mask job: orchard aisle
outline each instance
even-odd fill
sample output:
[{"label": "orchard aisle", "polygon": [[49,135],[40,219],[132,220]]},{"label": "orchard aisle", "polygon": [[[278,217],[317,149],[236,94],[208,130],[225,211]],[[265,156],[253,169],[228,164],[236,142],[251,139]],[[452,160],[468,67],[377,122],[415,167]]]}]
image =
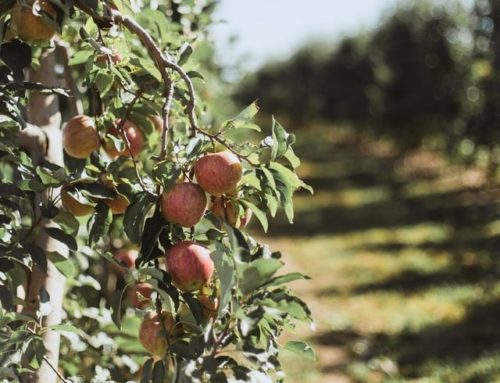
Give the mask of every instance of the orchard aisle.
[{"label": "orchard aisle", "polygon": [[[287,375],[286,382],[298,382],[337,383],[348,383],[353,381],[343,370],[349,361],[349,352],[342,345],[334,346],[315,344],[314,348],[316,353],[317,358],[316,362],[306,361],[296,358],[288,352],[284,350],[282,359],[285,363]],[[302,339],[306,339],[329,330],[328,322],[329,311],[325,309],[323,304],[315,291],[315,281],[321,275],[312,274],[308,274],[314,281],[298,281],[292,284],[293,291],[299,296],[303,297],[308,304],[315,319],[314,327],[300,326],[294,334]],[[273,240],[268,243],[273,249],[282,246],[284,250],[283,255],[285,266],[282,272],[291,272],[303,269],[303,265],[297,264],[293,258],[289,256],[289,242],[286,240]],[[288,340],[286,336],[282,340]]]},{"label": "orchard aisle", "polygon": [[266,241],[275,249],[282,249],[289,270],[300,270],[314,278],[310,281],[293,282],[294,291],[309,303],[316,320],[317,329],[313,332],[306,328],[297,329],[299,334],[313,344],[318,356],[317,362],[304,361],[285,351],[282,357],[289,376],[287,382],[404,382],[423,376],[438,381],[460,382],[463,376],[469,376],[479,383],[500,380],[500,353],[496,348],[500,341],[500,330],[493,319],[500,315],[500,277],[495,257],[500,247],[500,198],[497,185],[487,185],[484,169],[453,166],[440,156],[422,149],[402,156],[389,143],[361,138],[335,128],[299,133],[297,142],[304,143],[296,149],[305,162],[300,169],[301,176],[316,189],[313,197],[303,194],[297,195],[295,225],[291,227],[279,218],[271,226],[271,239]]}]

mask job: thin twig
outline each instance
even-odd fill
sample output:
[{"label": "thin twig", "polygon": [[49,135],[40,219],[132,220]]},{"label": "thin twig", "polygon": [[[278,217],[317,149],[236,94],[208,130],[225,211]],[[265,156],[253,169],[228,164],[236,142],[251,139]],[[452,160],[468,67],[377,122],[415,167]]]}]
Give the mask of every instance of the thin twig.
[{"label": "thin twig", "polygon": [[[65,383],[70,383],[52,364],[50,360],[44,355],[42,358],[52,370],[53,370],[60,380],[61,380]],[[29,327],[27,327],[27,330],[31,333],[38,336],[40,335],[35,331]]]},{"label": "thin twig", "polygon": [[[161,74],[165,85],[165,89],[170,89],[171,79],[166,69],[170,69],[177,73],[185,83],[187,87],[189,98],[186,110],[190,124],[191,131],[191,135],[197,132],[207,137],[220,143],[237,156],[251,165],[255,167],[259,165],[250,160],[247,156],[240,154],[234,149],[223,139],[217,134],[211,134],[202,129],[198,126],[195,112],[196,98],[193,82],[184,70],[178,65],[168,60],[159,49],[150,35],[134,20],[128,16],[120,14],[117,10],[107,8],[106,12],[110,17],[104,17],[99,15],[80,0],[76,0],[76,5],[95,19],[104,22],[113,22],[116,24],[121,24],[138,37],[147,49],[149,54],[155,63]],[[162,140],[162,147],[167,143]]]},{"label": "thin twig", "polygon": [[59,378],[61,380],[65,383],[69,383],[69,381],[65,379],[65,378],[51,363],[45,355],[44,354],[43,359],[47,364],[54,372]]},{"label": "thin twig", "polygon": [[228,332],[230,327],[230,319],[228,319],[223,330],[217,339],[215,339],[213,349],[211,353],[211,356],[215,356],[219,350],[218,349],[221,345],[224,346],[223,343],[225,339],[224,339],[228,334],[229,336]]},{"label": "thin twig", "polygon": [[167,152],[168,142],[168,135],[170,127],[169,116],[173,98],[174,91],[174,87],[171,81],[170,82],[165,90],[165,102],[162,111],[163,128],[162,132],[162,136],[161,140],[162,144],[160,156],[160,161],[164,160],[166,156]]},{"label": "thin twig", "polygon": [[142,91],[138,89],[138,92],[128,106],[124,116],[120,121],[117,126],[117,128],[121,134],[126,145],[126,147],[132,159],[136,175],[138,179],[139,184],[144,192],[151,194],[155,194],[148,190],[139,172],[137,161],[131,150],[130,142],[126,133],[124,130],[124,124],[128,119],[135,104],[139,99],[141,97]]}]

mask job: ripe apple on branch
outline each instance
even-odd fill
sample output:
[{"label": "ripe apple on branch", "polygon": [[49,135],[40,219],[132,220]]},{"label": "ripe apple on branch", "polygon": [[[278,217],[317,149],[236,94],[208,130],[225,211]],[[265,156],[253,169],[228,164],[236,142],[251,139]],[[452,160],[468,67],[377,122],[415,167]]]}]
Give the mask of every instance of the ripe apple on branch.
[{"label": "ripe apple on branch", "polygon": [[[230,137],[235,130],[257,129],[252,120],[259,108],[254,103],[226,122],[214,115],[210,124],[199,116],[212,110],[198,95],[204,85],[193,50],[205,43],[202,35],[212,0],[199,0],[207,6],[176,12],[176,2],[167,5],[145,0],[141,4],[98,0],[9,0],[1,19],[9,28],[0,47],[5,75],[0,77],[0,121],[1,167],[7,170],[1,207],[9,219],[6,236],[0,237],[2,318],[15,316],[14,301],[26,314],[0,328],[1,339],[13,339],[12,351],[24,357],[13,367],[13,374],[30,372],[37,383],[52,383],[72,374],[93,377],[95,365],[110,371],[116,381],[137,380],[156,383],[176,379],[187,381],[212,381],[240,376],[248,381],[256,370],[272,379],[281,376],[279,335],[297,321],[311,321],[310,310],[287,286],[292,280],[308,278],[300,273],[276,275],[283,264],[280,252],[273,252],[245,230],[252,216],[267,231],[269,218],[280,212],[293,222],[293,192],[306,186],[296,175],[297,160],[292,147],[294,140],[275,119],[268,130],[270,136],[261,140],[236,141]],[[48,141],[27,155],[16,139],[27,130],[26,119]],[[79,328],[86,329],[86,336],[75,334],[90,351],[86,360],[67,342],[60,342],[61,333]],[[97,335],[104,333],[112,344],[113,360],[94,350]],[[133,351],[112,338],[135,334],[144,348]],[[224,358],[228,350],[245,351],[239,359]],[[128,368],[130,360],[143,366],[138,372]],[[110,330],[106,319],[111,318],[119,330]],[[12,334],[21,331],[24,337],[21,342]],[[113,273],[107,273],[106,262],[111,262]],[[29,68],[33,78],[22,78]],[[67,108],[57,102],[65,96]],[[68,279],[66,294],[62,275]],[[37,362],[27,367],[24,360]],[[51,313],[45,311],[50,301]]]}]

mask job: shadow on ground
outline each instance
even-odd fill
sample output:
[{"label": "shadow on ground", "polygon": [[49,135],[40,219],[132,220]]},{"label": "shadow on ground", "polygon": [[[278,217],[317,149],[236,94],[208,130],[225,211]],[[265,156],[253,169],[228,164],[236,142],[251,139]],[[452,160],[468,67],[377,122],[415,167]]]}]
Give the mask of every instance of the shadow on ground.
[{"label": "shadow on ground", "polygon": [[[275,220],[269,234],[281,238],[337,238],[354,233],[361,238],[359,243],[350,244],[348,253],[354,256],[362,253],[391,256],[395,263],[408,250],[430,257],[442,257],[444,266],[437,269],[401,267],[383,278],[375,277],[368,281],[352,278],[347,288],[336,281],[321,281],[324,287],[314,292],[328,310],[342,313],[335,303],[347,308],[356,307],[355,316],[360,314],[355,300],[363,297],[367,301],[378,294],[397,294],[400,312],[393,315],[403,321],[407,298],[416,296],[423,301],[423,315],[431,309],[425,307],[427,295],[435,295],[432,302],[439,307],[439,300],[453,307],[459,313],[427,321],[423,318],[420,326],[392,327],[393,318],[388,317],[386,331],[371,331],[356,325],[358,318],[351,319],[351,325],[331,325],[311,339],[318,346],[347,349],[350,361],[320,367],[323,374],[342,372],[361,382],[404,381],[431,376],[436,382],[500,382],[500,193],[498,188],[467,176],[469,169],[449,166],[439,158],[440,165],[409,160],[395,151],[379,155],[367,149],[367,144],[355,139],[338,142],[334,139],[311,141],[297,151],[307,163],[304,180],[314,188],[318,196],[309,198],[299,195],[294,225],[290,226],[281,216]],[[447,235],[416,240],[411,234],[412,228],[423,224],[442,226]],[[371,231],[383,229],[386,234],[402,227],[408,228],[409,233],[402,239],[397,235],[380,241],[362,240]],[[380,314],[367,308],[365,323]],[[335,257],[326,248],[322,257]],[[360,270],[364,265],[355,264],[349,270]],[[325,262],[312,257],[310,262]],[[343,254],[340,262],[348,262]],[[420,262],[416,254],[413,264]],[[421,158],[437,158],[428,155]]]}]

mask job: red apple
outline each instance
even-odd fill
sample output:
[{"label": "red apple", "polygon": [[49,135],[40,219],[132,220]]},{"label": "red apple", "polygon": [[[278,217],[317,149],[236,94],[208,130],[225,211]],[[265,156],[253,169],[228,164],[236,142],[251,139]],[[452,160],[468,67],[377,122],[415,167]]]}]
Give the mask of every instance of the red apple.
[{"label": "red apple", "polygon": [[115,198],[110,200],[103,200],[106,204],[111,210],[113,215],[119,215],[124,214],[130,202],[129,201],[126,197],[120,194]]},{"label": "red apple", "polygon": [[139,254],[137,250],[133,249],[121,249],[117,251],[116,251],[113,257],[117,261],[121,264],[128,269],[134,269],[135,267],[135,262]]},{"label": "red apple", "polygon": [[218,313],[219,301],[217,297],[213,297],[208,295],[203,294],[198,296],[198,300],[201,304],[203,308],[202,313],[203,321],[207,321],[210,319],[214,319],[216,318]]},{"label": "red apple", "polygon": [[61,195],[61,202],[64,209],[72,214],[77,217],[81,216],[85,216],[90,214],[94,212],[94,207],[92,206],[81,203],[64,190],[62,190]]},{"label": "red apple", "polygon": [[214,264],[210,256],[210,251],[206,248],[190,241],[184,241],[176,244],[169,248],[166,254],[166,261],[167,269],[172,277],[173,282],[181,291],[194,291],[198,290],[209,281],[212,276],[214,269]]},{"label": "red apple", "polygon": [[194,168],[197,182],[205,191],[214,196],[218,196],[231,191],[237,186],[242,177],[242,166],[237,156],[233,153],[229,151],[208,154],[200,158],[196,163]]},{"label": "red apple", "polygon": [[184,227],[191,227],[197,224],[203,216],[207,206],[207,201],[206,196],[202,188],[198,185],[190,182],[184,183],[177,183],[168,191],[163,193],[161,201],[161,210],[166,220]]},{"label": "red apple", "polygon": [[244,229],[249,222],[252,216],[252,211],[248,208],[244,210],[242,215],[238,217],[238,209],[235,208],[234,203],[231,199],[227,199],[223,197],[214,198],[210,207],[210,211],[218,218],[227,222],[234,227]]},{"label": "red apple", "polygon": [[146,282],[140,282],[128,289],[128,296],[130,300],[132,306],[139,309],[143,309],[147,307],[152,304],[151,295],[154,290],[152,285]]},{"label": "red apple", "polygon": [[130,152],[128,149],[124,141],[124,148],[122,151],[118,151],[113,145],[107,144],[105,148],[106,153],[112,158],[119,156],[123,156],[128,157],[131,155],[135,157],[139,154],[143,146],[144,140],[142,132],[132,121],[126,120],[123,126],[124,135],[117,129],[120,123],[120,119],[115,121],[115,125],[107,129],[107,133],[116,137],[119,137],[123,140],[127,139],[130,147]]},{"label": "red apple", "polygon": [[123,60],[123,56],[119,53],[116,53],[114,52],[110,54],[106,54],[102,53],[97,55],[95,60],[99,63],[104,63],[108,60],[108,56],[109,58],[113,64],[116,64]]},{"label": "red apple", "polygon": [[144,348],[152,354],[156,356],[163,356],[167,350],[168,344],[168,338],[174,335],[175,322],[173,316],[169,312],[163,311],[160,316],[155,312],[148,313],[141,323],[139,331],[139,338]]},{"label": "red apple", "polygon": [[[41,0],[37,1],[27,1],[23,3],[17,2],[11,11],[12,23],[17,31],[17,35],[23,40],[27,41],[38,40],[50,40],[55,33],[54,29],[44,21],[41,15],[41,11],[45,12],[55,19],[57,15],[56,9],[46,0]],[[35,4],[35,8],[36,14],[33,10],[33,4]]]},{"label": "red apple", "polygon": [[92,153],[99,148],[99,136],[94,124],[93,118],[85,115],[78,115],[74,117],[67,123],[62,132],[63,138],[63,147],[70,156],[81,159],[87,159]]}]

